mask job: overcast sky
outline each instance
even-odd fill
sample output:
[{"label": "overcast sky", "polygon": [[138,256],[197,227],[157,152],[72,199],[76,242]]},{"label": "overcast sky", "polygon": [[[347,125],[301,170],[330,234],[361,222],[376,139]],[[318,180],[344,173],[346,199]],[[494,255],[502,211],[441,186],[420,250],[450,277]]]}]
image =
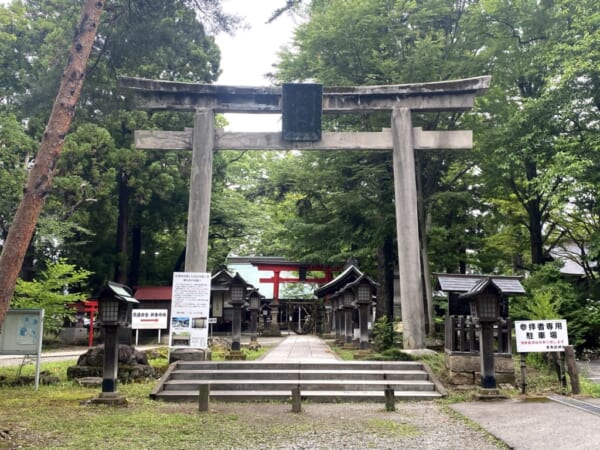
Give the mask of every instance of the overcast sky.
[{"label": "overcast sky", "polygon": [[[221,64],[222,74],[217,83],[227,85],[263,86],[269,85],[269,80],[265,78],[265,74],[273,70],[273,65],[276,61],[276,54],[279,49],[290,41],[295,24],[290,15],[284,14],[270,24],[265,23],[273,11],[285,4],[285,0],[223,0],[224,9],[228,12],[232,12],[244,17],[249,26],[248,30],[240,30],[232,36],[220,34],[217,38],[217,43],[222,53],[222,59]],[[281,129],[280,115],[250,115],[230,114],[225,116],[230,123],[229,130],[234,131],[277,131]]]},{"label": "overcast sky", "polygon": [[[294,21],[287,15],[280,16],[273,24],[265,24],[273,11],[285,4],[285,0],[222,0],[225,11],[235,13],[245,18],[249,28],[237,32],[232,36],[220,34],[217,38],[217,43],[221,50],[222,56],[221,66],[222,74],[217,83],[229,85],[264,86],[270,83],[263,75],[271,71],[276,60],[276,52],[291,39],[294,26]],[[247,115],[233,114],[226,116],[230,123],[229,130],[234,131],[278,131],[281,127],[279,115]],[[8,4],[11,0],[0,0],[0,4]]]}]

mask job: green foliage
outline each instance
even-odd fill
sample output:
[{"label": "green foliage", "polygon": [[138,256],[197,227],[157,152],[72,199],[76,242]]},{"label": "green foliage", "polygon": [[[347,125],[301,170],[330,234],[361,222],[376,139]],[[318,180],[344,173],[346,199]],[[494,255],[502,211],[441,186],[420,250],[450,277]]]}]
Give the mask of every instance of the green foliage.
[{"label": "green foliage", "polygon": [[87,294],[80,291],[80,285],[84,284],[91,272],[76,267],[62,259],[48,265],[46,270],[42,271],[38,279],[31,281],[18,280],[15,290],[15,294],[11,306],[15,308],[44,308],[45,314],[44,327],[46,331],[58,332],[63,326],[65,318],[72,316],[74,311],[68,308],[67,304],[87,299]]},{"label": "green foliage", "polygon": [[[139,230],[141,246],[128,246],[135,262],[130,274],[136,281],[167,283],[184,246],[185,239],[182,231],[186,220],[190,153],[186,152],[149,152],[133,149],[133,132],[137,129],[182,129],[191,125],[191,114],[161,112],[149,113],[132,110],[128,96],[117,87],[117,74],[209,83],[219,75],[219,52],[213,38],[205,30],[234,29],[237,19],[224,14],[218,1],[160,0],[155,2],[117,2],[103,14],[77,112],[54,178],[53,189],[47,199],[30,251],[32,264],[27,279],[38,274],[47,259],[61,255],[78,265],[92,269],[91,285],[94,289],[113,277],[116,263],[128,259],[114,253],[118,221]],[[45,2],[30,0],[0,7],[0,58],[9,62],[0,69],[0,157],[12,179],[5,179],[2,167],[0,173],[5,194],[0,202],[1,232],[4,237],[21,194],[27,160],[35,156],[35,142],[43,133],[49,109],[54,98],[72,36],[73,25],[81,13],[81,2],[72,0]],[[122,200],[129,205],[128,214],[118,211],[119,182],[127,188],[121,191]],[[30,142],[18,136],[19,129]]]},{"label": "green foliage", "polygon": [[369,360],[380,361],[414,361],[415,359],[414,357],[397,347],[389,348],[378,352],[369,357]]},{"label": "green foliage", "polygon": [[382,352],[388,349],[392,349],[394,347],[396,339],[396,335],[393,322],[389,320],[387,316],[383,316],[375,321],[373,328],[373,348],[378,352]]},{"label": "green foliage", "polygon": [[511,316],[515,319],[540,320],[541,319],[556,319],[563,318],[561,314],[561,307],[564,302],[571,301],[575,298],[575,293],[573,287],[561,277],[559,265],[547,264],[538,268],[539,269],[524,281],[527,295],[523,297],[516,297],[511,304]]}]

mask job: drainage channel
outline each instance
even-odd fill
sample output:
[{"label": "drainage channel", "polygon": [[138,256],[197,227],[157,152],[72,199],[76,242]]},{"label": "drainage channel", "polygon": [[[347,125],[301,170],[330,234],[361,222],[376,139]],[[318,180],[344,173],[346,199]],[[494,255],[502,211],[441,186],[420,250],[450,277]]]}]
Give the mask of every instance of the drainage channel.
[{"label": "drainage channel", "polygon": [[599,406],[579,400],[574,399],[563,396],[557,395],[552,395],[547,397],[548,399],[564,405],[568,406],[587,412],[600,416],[600,406]]}]

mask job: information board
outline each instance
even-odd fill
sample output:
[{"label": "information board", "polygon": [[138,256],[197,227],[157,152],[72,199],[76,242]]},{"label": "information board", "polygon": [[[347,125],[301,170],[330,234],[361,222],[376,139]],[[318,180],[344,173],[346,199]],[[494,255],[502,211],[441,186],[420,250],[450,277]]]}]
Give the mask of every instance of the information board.
[{"label": "information board", "polygon": [[515,331],[517,352],[522,353],[545,352],[555,352],[564,351],[564,347],[569,345],[568,340],[567,321],[563,319],[549,319],[547,320],[515,321]]},{"label": "information board", "polygon": [[174,272],[173,283],[169,343],[170,347],[179,348],[207,348],[208,342],[208,322],[210,306],[210,296],[211,274],[202,272]]},{"label": "information board", "polygon": [[37,356],[36,363],[35,390],[37,390],[39,386],[43,331],[44,313],[44,309],[9,309],[3,323],[0,327],[0,354],[11,355],[26,355]]},{"label": "information board", "polygon": [[41,350],[44,310],[30,309],[9,309],[6,317],[0,329],[0,354],[15,355],[33,355],[38,354]]}]

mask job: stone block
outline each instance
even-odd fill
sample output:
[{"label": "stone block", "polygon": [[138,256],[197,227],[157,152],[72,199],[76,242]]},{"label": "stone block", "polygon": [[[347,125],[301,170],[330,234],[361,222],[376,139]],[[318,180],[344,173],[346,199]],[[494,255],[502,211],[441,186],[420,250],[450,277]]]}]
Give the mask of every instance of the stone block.
[{"label": "stone block", "polygon": [[457,372],[449,371],[449,383],[455,385],[474,385],[475,383],[474,372]]},{"label": "stone block", "polygon": [[210,350],[206,349],[184,348],[176,348],[171,351],[169,358],[169,364],[177,361],[202,361],[211,360],[211,354]]},{"label": "stone block", "polygon": [[[454,385],[465,384],[478,385],[480,378],[481,363],[479,354],[454,353],[446,351],[445,356],[445,365],[449,373],[449,382]],[[507,383],[514,384],[515,380],[513,356],[511,355],[496,354],[494,358],[494,365],[497,383]]]}]

